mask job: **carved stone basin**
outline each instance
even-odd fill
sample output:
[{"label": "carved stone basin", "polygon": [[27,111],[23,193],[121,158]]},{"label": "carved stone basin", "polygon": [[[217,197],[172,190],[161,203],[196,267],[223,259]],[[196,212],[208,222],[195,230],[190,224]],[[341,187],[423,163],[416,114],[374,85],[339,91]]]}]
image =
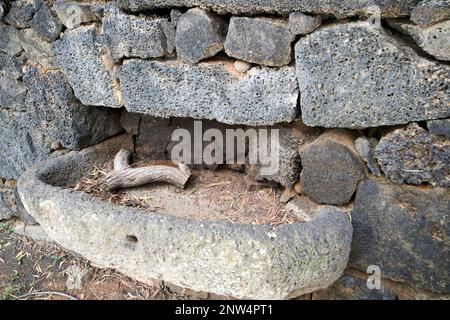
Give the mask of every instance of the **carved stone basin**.
[{"label": "carved stone basin", "polygon": [[352,226],[346,213],[335,207],[321,207],[308,221],[277,226],[233,223],[226,221],[210,221],[186,218],[155,211],[145,211],[103,201],[86,193],[67,188],[94,166],[100,166],[114,157],[115,153],[122,148],[132,148],[132,139],[125,135],[114,138],[94,147],[53,158],[27,171],[19,181],[18,189],[26,210],[38,221],[50,237],[66,248],[80,254],[99,267],[113,268],[140,281],[151,283],[156,279],[194,290],[232,296],[238,298],[265,299],[283,299],[307,293],[329,286],[340,277],[347,263],[352,237]]}]

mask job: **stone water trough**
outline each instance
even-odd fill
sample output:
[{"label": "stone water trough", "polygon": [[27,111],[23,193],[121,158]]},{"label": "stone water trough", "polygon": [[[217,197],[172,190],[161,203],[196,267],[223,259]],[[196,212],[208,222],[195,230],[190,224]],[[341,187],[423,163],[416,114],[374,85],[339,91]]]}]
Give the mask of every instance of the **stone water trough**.
[{"label": "stone water trough", "polygon": [[321,207],[311,218],[299,223],[285,224],[277,226],[233,223],[226,221],[209,221],[185,218],[154,211],[147,211],[106,202],[81,191],[76,191],[68,187],[92,168],[111,160],[120,148],[132,148],[132,139],[124,134],[84,150],[55,157],[27,171],[22,177],[18,185],[20,195],[27,211],[37,220],[52,239],[66,248],[83,256],[99,267],[113,268],[129,276],[147,283],[161,280],[189,289],[240,298],[263,299],[282,299],[299,296],[329,286],[340,277],[348,261],[352,236],[352,225],[346,212],[334,207]]}]

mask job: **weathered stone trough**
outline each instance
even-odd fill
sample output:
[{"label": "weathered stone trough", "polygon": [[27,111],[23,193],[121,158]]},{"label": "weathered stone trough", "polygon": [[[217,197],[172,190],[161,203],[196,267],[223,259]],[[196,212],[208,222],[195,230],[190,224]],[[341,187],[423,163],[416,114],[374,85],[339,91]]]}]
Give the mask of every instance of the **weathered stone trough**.
[{"label": "weathered stone trough", "polygon": [[239,224],[222,221],[217,222],[189,219],[117,205],[103,201],[85,193],[67,188],[95,165],[100,165],[111,159],[119,149],[131,146],[133,140],[128,136],[119,136],[94,147],[53,158],[27,171],[19,181],[19,192],[26,209],[40,224],[51,238],[66,248],[82,255],[98,266],[112,268],[145,282],[152,283],[154,279],[161,280],[186,288],[241,298],[276,299],[293,297],[327,287],[340,277],[347,263],[352,236],[352,226],[346,213],[334,207],[326,207],[318,212],[307,222],[288,224],[278,226]]}]

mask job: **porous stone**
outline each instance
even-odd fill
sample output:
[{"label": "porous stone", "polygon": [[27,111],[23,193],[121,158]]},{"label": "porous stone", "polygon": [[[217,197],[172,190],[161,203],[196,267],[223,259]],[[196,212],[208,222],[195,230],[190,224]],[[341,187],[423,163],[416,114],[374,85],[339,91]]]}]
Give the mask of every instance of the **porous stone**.
[{"label": "porous stone", "polygon": [[378,143],[378,140],[374,138],[368,138],[364,136],[360,136],[355,141],[355,149],[358,153],[361,158],[367,165],[371,173],[377,176],[381,176],[381,170],[374,156],[374,151]]},{"label": "porous stone", "polygon": [[26,109],[26,106],[24,102],[24,98],[26,93],[26,88],[21,81],[22,73],[21,67],[22,63],[21,59],[9,55],[4,53],[0,52],[0,107],[18,111]]},{"label": "porous stone", "polygon": [[36,13],[40,8],[43,4],[42,0],[17,0],[11,2],[11,7],[8,13],[5,17],[5,22],[17,28],[26,28],[30,27],[30,22],[33,18]]},{"label": "porous stone", "polygon": [[289,21],[288,25],[291,32],[296,35],[303,35],[308,34],[312,32],[320,26],[322,22],[322,18],[319,16],[312,16],[300,13],[301,12],[294,12],[289,15]]},{"label": "porous stone", "polygon": [[91,9],[91,4],[87,3],[82,3],[71,1],[60,0],[53,3],[53,7],[59,19],[65,27],[69,29],[73,29],[79,26],[84,23],[94,22],[96,18]]},{"label": "porous stone", "polygon": [[256,2],[253,0],[229,0],[225,1],[221,0],[116,0],[116,3],[123,8],[133,11],[139,11],[158,8],[185,7],[191,7],[198,6],[211,9],[220,13],[247,14],[267,13],[286,14],[296,11],[316,14],[333,15],[342,18],[352,16],[364,15],[373,7],[378,7],[382,15],[386,17],[408,16],[413,8],[420,0],[350,0],[346,1],[336,0],[304,0],[300,1],[296,0],[287,0],[283,1],[275,0],[260,0]]},{"label": "porous stone", "polygon": [[175,33],[174,28],[167,18],[157,17],[134,16],[125,13],[116,7],[111,5],[107,5],[104,10],[104,16],[102,20],[102,31],[111,55],[114,61],[125,57],[154,58],[163,56],[172,53],[174,49]]},{"label": "porous stone", "polygon": [[18,188],[25,207],[37,220],[47,234],[58,243],[70,250],[79,253],[99,267],[114,268],[127,275],[144,282],[151,283],[156,279],[194,290],[232,296],[237,298],[276,299],[293,297],[329,286],[342,274],[348,259],[352,235],[352,228],[347,213],[331,207],[319,209],[310,221],[273,227],[268,225],[232,224],[226,221],[212,222],[181,218],[156,212],[147,214],[138,209],[112,204],[83,193],[61,188],[84,175],[94,165],[99,165],[111,159],[117,151],[125,145],[119,138],[105,144],[55,158],[28,171],[19,181]]},{"label": "porous stone", "polygon": [[438,120],[432,120],[427,122],[427,127],[430,133],[434,134],[435,135],[444,136],[448,138],[450,138],[450,119],[440,119]]},{"label": "porous stone", "polygon": [[75,29],[66,31],[62,39],[55,41],[52,47],[59,66],[63,71],[77,98],[85,105],[116,107],[120,107],[121,98],[117,82],[113,75],[112,62],[108,60],[106,51],[99,42],[96,35],[97,31],[95,26],[83,26]]},{"label": "porous stone", "polygon": [[189,10],[181,16],[177,24],[175,42],[176,46],[177,56],[188,63],[196,63],[201,60],[211,57],[223,49],[223,45],[227,29],[227,24],[221,17],[217,15],[198,8],[194,8]]},{"label": "porous stone", "polygon": [[312,300],[397,300],[397,295],[385,286],[385,279],[381,279],[381,289],[369,289],[367,286],[367,280],[372,274],[362,274],[364,273],[355,274],[355,272],[346,271],[343,276],[328,288],[314,292],[312,295]]},{"label": "porous stone", "polygon": [[392,132],[385,135],[380,141],[375,150],[375,156],[383,172],[393,181],[399,183],[407,182],[406,183],[419,185],[423,183],[429,183],[436,186],[446,187],[450,187],[450,140],[442,137],[434,136],[419,126],[415,123],[411,123],[406,128],[397,129]]},{"label": "porous stone", "polygon": [[30,27],[34,29],[37,34],[42,38],[50,42],[51,42],[58,38],[62,28],[62,25],[58,19],[54,17],[49,8],[43,3],[37,11],[29,23]]},{"label": "porous stone", "polygon": [[23,80],[28,89],[26,100],[27,106],[27,118],[29,123],[45,135],[48,139],[55,140],[61,143],[63,147],[74,150],[77,150],[97,143],[120,132],[122,129],[119,122],[120,112],[116,110],[82,105],[75,98],[72,90],[61,71],[57,70],[51,70],[41,73],[38,68],[32,67],[27,67]]},{"label": "porous stone", "polygon": [[430,61],[418,55],[409,47],[402,45],[380,28],[372,26],[367,22],[354,22],[324,27],[317,31],[300,39],[295,47],[297,68],[301,97],[302,118],[307,125],[314,126],[360,128],[400,124],[418,120],[427,120],[448,117],[450,113],[450,103],[449,84],[450,67]]},{"label": "porous stone", "polygon": [[302,192],[317,203],[336,205],[342,205],[348,203],[356,190],[359,182],[364,178],[365,174],[364,164],[362,163],[353,147],[353,138],[351,134],[343,131],[328,131],[323,134],[317,139],[311,143],[303,147],[300,151],[302,169],[300,177]]},{"label": "porous stone", "polygon": [[28,126],[26,115],[23,113],[5,110],[7,111],[0,111],[0,123],[2,124],[0,128],[0,150],[2,150],[0,157],[0,176],[6,178],[18,179],[23,171],[32,165],[42,160],[47,158],[50,152],[50,142],[46,140],[44,136],[34,129]]},{"label": "porous stone", "polygon": [[418,25],[423,27],[427,27],[434,24],[450,18],[450,2],[447,0],[423,0],[416,6],[412,9],[411,14],[411,20]]},{"label": "porous stone", "polygon": [[448,213],[450,209],[450,194],[448,189],[419,187],[403,185],[395,185],[383,180],[368,179],[363,181],[358,188],[352,213],[352,220],[354,231],[350,265],[365,271],[370,264],[379,266],[383,275],[391,279],[410,283],[414,286],[437,292],[450,292],[450,280],[448,270],[450,270],[450,223]]},{"label": "porous stone", "polygon": [[158,117],[190,117],[198,119],[214,119],[221,122],[231,124],[269,125],[281,122],[290,122],[295,118],[297,111],[298,88],[295,79],[295,71],[293,67],[288,66],[278,69],[272,69],[260,67],[254,67],[243,75],[237,75],[231,62],[224,61],[216,62],[204,62],[194,65],[185,64],[178,61],[146,61],[133,59],[124,62],[122,66],[118,68],[118,75],[120,82],[125,106],[128,111],[141,113]]},{"label": "porous stone", "polygon": [[[276,182],[286,187],[292,188],[298,180],[301,168],[299,149],[303,146],[311,142],[315,139],[322,133],[322,129],[306,127],[301,120],[296,120],[289,124],[278,125],[269,127],[255,128],[259,136],[261,129],[267,130],[267,143],[260,141],[257,146],[259,151],[262,148],[267,147],[267,153],[270,160],[273,156],[272,151],[272,140],[273,130],[278,130],[278,141],[276,141],[279,158],[278,159],[278,164],[268,161],[268,163],[258,163],[255,172],[247,171],[248,174],[257,180],[267,180]],[[260,170],[263,168],[277,168],[275,173],[265,174]]]},{"label": "porous stone", "polygon": [[390,25],[399,31],[411,37],[422,50],[439,60],[450,61],[450,20],[438,23],[426,28],[422,28],[413,24],[393,21],[389,21]]},{"label": "porous stone", "polygon": [[232,57],[249,62],[259,64],[270,66],[281,66],[289,64],[291,60],[291,44],[294,39],[294,35],[289,30],[287,21],[282,19],[266,18],[232,17],[230,22],[228,31],[224,46],[226,54]]}]

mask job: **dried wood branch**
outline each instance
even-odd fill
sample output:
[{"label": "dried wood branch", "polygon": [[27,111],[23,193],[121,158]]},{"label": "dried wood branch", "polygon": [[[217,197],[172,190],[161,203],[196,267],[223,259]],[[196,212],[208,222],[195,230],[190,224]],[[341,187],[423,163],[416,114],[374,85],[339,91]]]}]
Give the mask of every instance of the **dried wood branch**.
[{"label": "dried wood branch", "polygon": [[128,150],[122,149],[116,155],[114,161],[114,170],[112,171],[105,177],[104,182],[109,190],[113,190],[121,188],[133,187],[156,182],[166,182],[181,188],[184,188],[188,181],[191,175],[190,169],[184,164],[178,164],[178,168],[162,165],[158,165],[139,168],[129,168],[129,159],[131,154]]}]

